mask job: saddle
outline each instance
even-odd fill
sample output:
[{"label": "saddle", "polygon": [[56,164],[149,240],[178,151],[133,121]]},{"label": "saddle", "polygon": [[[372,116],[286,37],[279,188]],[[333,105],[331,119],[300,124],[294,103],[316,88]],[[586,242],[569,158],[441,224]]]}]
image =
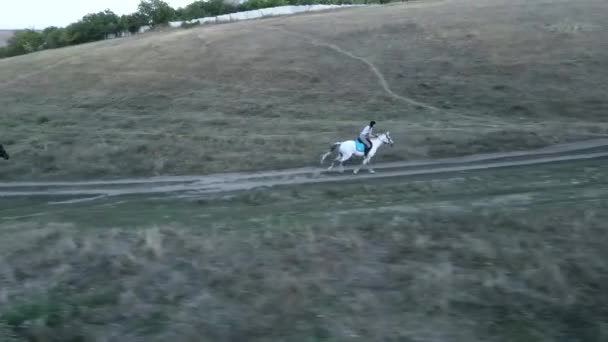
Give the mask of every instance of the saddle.
[{"label": "saddle", "polygon": [[360,138],[357,138],[355,141],[356,148],[358,152],[362,152],[367,155],[367,154],[371,148],[372,147],[368,148],[366,145]]}]

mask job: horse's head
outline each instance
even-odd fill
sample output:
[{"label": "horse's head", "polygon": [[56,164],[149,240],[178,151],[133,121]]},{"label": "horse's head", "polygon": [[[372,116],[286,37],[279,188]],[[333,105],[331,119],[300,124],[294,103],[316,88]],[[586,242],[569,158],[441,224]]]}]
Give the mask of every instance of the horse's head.
[{"label": "horse's head", "polygon": [[390,144],[391,146],[391,148],[394,144],[394,142],[392,139],[390,135],[390,132],[387,131],[387,132],[380,135],[379,138],[383,144]]},{"label": "horse's head", "polygon": [[0,158],[2,158],[6,160],[9,160],[9,156],[8,154],[2,145],[0,143]]}]

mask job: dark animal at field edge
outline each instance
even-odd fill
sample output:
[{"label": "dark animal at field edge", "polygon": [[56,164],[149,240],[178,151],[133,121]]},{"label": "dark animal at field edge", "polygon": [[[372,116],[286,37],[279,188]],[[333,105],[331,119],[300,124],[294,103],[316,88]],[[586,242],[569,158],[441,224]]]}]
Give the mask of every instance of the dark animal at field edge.
[{"label": "dark animal at field edge", "polygon": [[0,158],[2,158],[6,160],[9,160],[9,155],[2,144],[0,144]]}]

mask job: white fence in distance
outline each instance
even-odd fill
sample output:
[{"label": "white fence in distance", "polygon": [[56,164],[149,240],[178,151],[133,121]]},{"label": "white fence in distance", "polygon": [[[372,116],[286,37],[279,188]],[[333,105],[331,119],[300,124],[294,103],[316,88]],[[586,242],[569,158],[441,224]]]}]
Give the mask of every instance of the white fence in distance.
[{"label": "white fence in distance", "polygon": [[319,4],[315,5],[301,5],[281,6],[256,10],[239,12],[212,17],[207,17],[185,21],[170,22],[169,25],[174,28],[181,27],[183,23],[192,24],[205,24],[229,22],[256,19],[266,17],[291,15],[301,13],[327,10],[332,9],[352,7],[369,6],[367,5],[326,5]]}]

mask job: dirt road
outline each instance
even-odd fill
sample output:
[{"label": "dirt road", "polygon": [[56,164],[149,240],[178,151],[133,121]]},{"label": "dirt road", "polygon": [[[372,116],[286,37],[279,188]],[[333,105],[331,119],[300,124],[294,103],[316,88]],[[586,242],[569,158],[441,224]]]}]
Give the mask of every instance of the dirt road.
[{"label": "dirt road", "polygon": [[400,162],[376,164],[373,168],[379,172],[373,174],[367,173],[364,168],[358,176],[351,173],[352,167],[347,167],[345,173],[327,172],[322,168],[307,168],[280,170],[251,173],[239,173],[198,176],[180,176],[88,181],[84,182],[30,182],[0,183],[0,198],[41,196],[66,197],[66,203],[93,200],[110,196],[117,196],[151,194],[164,194],[189,197],[206,194],[248,190],[273,186],[350,181],[419,175],[426,175],[540,164],[553,163],[576,160],[608,158],[608,138],[553,146],[537,150],[473,155],[465,157],[423,161]]}]

